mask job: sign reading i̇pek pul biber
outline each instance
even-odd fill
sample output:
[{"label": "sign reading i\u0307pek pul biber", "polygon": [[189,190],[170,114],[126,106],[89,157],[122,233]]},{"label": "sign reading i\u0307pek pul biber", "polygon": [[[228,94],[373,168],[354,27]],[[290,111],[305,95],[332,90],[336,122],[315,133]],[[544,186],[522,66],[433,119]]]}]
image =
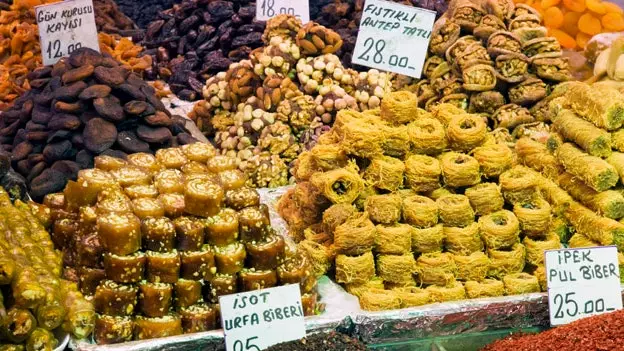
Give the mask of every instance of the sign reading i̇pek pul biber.
[{"label": "sign reading i\u0307pek pul biber", "polygon": [[622,297],[617,249],[614,245],[604,247],[598,247],[551,250],[545,252],[546,276],[547,280],[549,308],[551,325],[555,326],[565,324],[586,317],[622,309]]},{"label": "sign reading i\u0307pek pul biber", "polygon": [[222,296],[219,299],[222,324],[225,336],[226,351],[259,351],[278,343],[301,339],[306,336],[303,307],[301,301],[300,289],[298,284],[292,284],[283,286]]},{"label": "sign reading i\u0307pek pul biber", "polygon": [[360,23],[358,35],[352,58],[352,63],[401,74],[416,78],[420,78],[426,56],[436,14],[435,12],[415,7],[378,0],[366,0]]},{"label": "sign reading i\u0307pek pul biber", "polygon": [[73,51],[82,47],[87,47],[99,52],[99,44],[95,20],[93,3],[92,0],[69,0],[67,1],[39,6],[35,7],[36,21],[39,29],[40,43],[43,60],[43,65],[51,65],[57,62],[63,57],[70,55]]}]

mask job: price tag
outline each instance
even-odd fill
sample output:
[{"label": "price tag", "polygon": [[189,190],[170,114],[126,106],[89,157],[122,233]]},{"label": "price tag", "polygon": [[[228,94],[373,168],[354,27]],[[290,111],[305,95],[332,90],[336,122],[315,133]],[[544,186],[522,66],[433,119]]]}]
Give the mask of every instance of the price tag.
[{"label": "price tag", "polygon": [[92,0],[70,0],[47,5],[43,5],[35,7],[36,20],[39,30],[40,42],[44,65],[50,65],[56,63],[63,57],[67,56],[77,49],[85,46],[100,52],[94,13],[94,9]]},{"label": "price tag", "polygon": [[352,63],[401,74],[416,78],[420,78],[430,39],[436,13],[428,10],[379,0],[367,0],[363,10],[357,39],[353,55]]},{"label": "price tag", "polygon": [[548,295],[551,325],[555,326],[569,323],[581,318],[623,309],[617,249],[615,246],[551,250],[545,252],[545,259],[548,283]]},{"label": "price tag", "polygon": [[310,21],[309,8],[309,0],[258,0],[256,3],[256,17],[258,20],[265,21],[270,19],[278,15],[283,14],[293,15],[299,19],[305,24]]},{"label": "price tag", "polygon": [[293,284],[273,288],[222,296],[219,299],[222,323],[226,342],[226,351],[259,351],[278,343],[301,339],[306,336],[303,310],[299,285]]}]

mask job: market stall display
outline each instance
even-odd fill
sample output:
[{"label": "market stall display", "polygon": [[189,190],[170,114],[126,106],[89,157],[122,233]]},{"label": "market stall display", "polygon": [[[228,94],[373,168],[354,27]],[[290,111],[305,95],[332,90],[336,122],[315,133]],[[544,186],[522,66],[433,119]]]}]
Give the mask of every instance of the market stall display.
[{"label": "market stall display", "polygon": [[62,193],[46,195],[44,202],[51,209],[52,239],[63,254],[64,268],[76,277],[81,292],[92,297],[96,312],[95,339],[100,344],[116,343],[218,329],[218,297],[222,295],[271,287],[286,284],[300,284],[305,315],[314,314],[316,301],[316,277],[312,275],[308,257],[287,245],[282,237],[271,228],[266,206],[262,205],[255,190],[244,186],[246,176],[238,171],[232,159],[217,155],[211,144],[193,143],[182,147],[157,150],[156,154],[132,153],[124,160],[108,156],[96,156],[95,168],[78,171],[77,181],[69,181]]},{"label": "market stall display", "polygon": [[15,169],[27,179],[30,196],[39,201],[47,194],[62,190],[69,179],[75,180],[79,170],[93,166],[93,157],[100,154],[122,157],[135,152],[151,152],[164,147],[192,142],[194,138],[186,132],[184,117],[171,116],[162,103],[154,94],[154,89],[136,75],[111,58],[103,56],[91,49],[82,48],[75,51],[67,58],[54,65],[38,69],[28,75],[32,89],[16,100],[14,106],[3,113],[0,121],[3,150],[11,152],[11,159]]},{"label": "market stall display", "polygon": [[321,135],[329,129],[337,112],[345,109],[366,110],[378,107],[384,94],[392,89],[391,75],[373,69],[361,73],[343,67],[338,57],[333,54],[341,47],[342,41],[337,33],[313,22],[303,25],[296,17],[281,15],[270,20],[263,36],[265,45],[251,53],[250,59],[231,65],[229,69],[210,78],[203,89],[204,100],[198,102],[190,116],[207,135],[213,135],[219,153],[236,158],[239,168],[249,175],[249,185],[256,187],[274,187],[289,184],[288,165],[300,152],[313,146]]}]

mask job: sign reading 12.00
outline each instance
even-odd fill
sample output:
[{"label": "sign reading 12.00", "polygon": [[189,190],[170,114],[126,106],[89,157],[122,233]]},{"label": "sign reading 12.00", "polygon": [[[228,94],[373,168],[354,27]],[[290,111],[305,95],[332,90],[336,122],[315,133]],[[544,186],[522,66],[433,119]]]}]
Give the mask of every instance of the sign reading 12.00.
[{"label": "sign reading 12.00", "polygon": [[49,65],[54,64],[63,57],[67,56],[76,50],[82,47],[87,47],[95,50],[99,52],[99,45],[94,13],[94,9],[92,0],[70,0],[67,1],[45,5],[35,7],[36,19],[40,37],[40,44],[43,57],[43,65]]},{"label": "sign reading 12.00", "polygon": [[436,13],[428,10],[379,0],[366,0],[360,23],[359,31],[353,55],[352,63],[402,74],[416,78],[420,78],[427,51]]},{"label": "sign reading 12.00", "polygon": [[256,0],[256,18],[259,20],[265,21],[282,14],[292,15],[301,20],[304,24],[309,22],[309,0]]},{"label": "sign reading 12.00", "polygon": [[545,251],[545,256],[550,316],[551,325],[555,326],[568,323],[581,318],[622,309],[622,298],[620,282],[620,273],[616,246],[607,247],[595,247]]}]

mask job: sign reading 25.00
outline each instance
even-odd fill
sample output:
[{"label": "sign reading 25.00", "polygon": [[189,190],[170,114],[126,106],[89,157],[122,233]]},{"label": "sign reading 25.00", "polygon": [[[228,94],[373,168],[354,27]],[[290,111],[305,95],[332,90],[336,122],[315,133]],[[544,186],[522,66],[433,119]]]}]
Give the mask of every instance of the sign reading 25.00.
[{"label": "sign reading 25.00", "polygon": [[435,12],[419,8],[378,0],[367,0],[361,18],[358,36],[353,55],[352,63],[402,74],[416,78],[420,78],[428,47],[435,18]]}]

